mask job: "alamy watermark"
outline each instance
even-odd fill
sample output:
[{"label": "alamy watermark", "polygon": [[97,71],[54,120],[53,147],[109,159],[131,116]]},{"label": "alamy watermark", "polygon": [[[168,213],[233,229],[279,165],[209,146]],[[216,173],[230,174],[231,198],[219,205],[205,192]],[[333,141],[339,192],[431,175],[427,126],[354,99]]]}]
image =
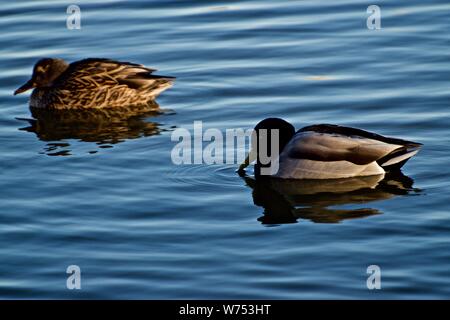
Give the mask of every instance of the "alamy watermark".
[{"label": "alamy watermark", "polygon": [[381,29],[381,10],[379,6],[375,5],[371,5],[367,8],[366,12],[371,15],[367,18],[366,25],[367,23],[367,28],[371,30],[377,30]]},{"label": "alamy watermark", "polygon": [[69,5],[67,8],[66,12],[69,16],[66,19],[66,23],[67,29],[72,30],[77,29],[81,29],[81,10],[79,6],[75,5]]},{"label": "alamy watermark", "polygon": [[[66,22],[67,29],[72,30],[77,29],[81,29],[81,10],[79,6],[73,4],[68,6],[66,12],[69,16],[67,17]],[[377,5],[368,5],[366,12],[371,15],[367,19],[366,24],[368,29],[373,30],[377,30],[381,29],[381,8]]]},{"label": "alamy watermark", "polygon": [[81,270],[79,266],[77,265],[71,265],[67,267],[66,272],[69,275],[66,281],[66,285],[67,289],[71,290],[76,289],[81,289]]},{"label": "alamy watermark", "polygon": [[257,134],[254,129],[244,129],[240,128],[228,129],[224,132],[216,128],[211,128],[203,130],[203,121],[194,121],[192,132],[184,128],[178,128],[173,131],[171,137],[171,141],[178,143],[172,148],[171,155],[172,164],[179,165],[204,164],[222,164],[233,165],[245,162],[249,163],[258,159],[259,163],[266,166],[261,168],[261,175],[268,175],[275,174],[278,170],[279,140],[279,130],[275,129],[260,129]]},{"label": "alamy watermark", "polygon": [[367,274],[369,274],[369,277],[367,278],[366,285],[369,290],[372,290],[377,289],[377,290],[381,289],[381,270],[379,266],[377,265],[371,265],[367,267]]}]

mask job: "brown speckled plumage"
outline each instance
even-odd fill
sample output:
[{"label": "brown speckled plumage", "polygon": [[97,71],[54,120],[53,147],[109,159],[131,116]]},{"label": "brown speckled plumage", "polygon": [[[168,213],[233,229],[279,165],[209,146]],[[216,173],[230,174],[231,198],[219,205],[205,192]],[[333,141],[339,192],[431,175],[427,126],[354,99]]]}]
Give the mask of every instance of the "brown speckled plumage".
[{"label": "brown speckled plumage", "polygon": [[68,64],[59,59],[42,59],[35,66],[32,79],[22,87],[17,90],[16,94],[35,87],[31,96],[30,103],[30,108],[69,109],[114,108],[119,107],[145,105],[150,103],[163,91],[172,86],[174,78],[163,76],[153,75],[154,70],[138,64],[95,58],[90,58]]}]

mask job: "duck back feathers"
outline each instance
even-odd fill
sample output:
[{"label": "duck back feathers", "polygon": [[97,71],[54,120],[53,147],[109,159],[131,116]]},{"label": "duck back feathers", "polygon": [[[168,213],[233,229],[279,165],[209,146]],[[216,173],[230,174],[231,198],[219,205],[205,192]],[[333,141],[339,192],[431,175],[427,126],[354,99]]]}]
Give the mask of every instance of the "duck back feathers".
[{"label": "duck back feathers", "polygon": [[297,132],[280,155],[279,162],[279,171],[274,175],[282,178],[305,179],[326,179],[383,174],[388,171],[399,169],[411,157],[416,154],[421,147],[420,143],[394,138],[386,137],[359,129],[327,124],[322,124],[304,127]]},{"label": "duck back feathers", "polygon": [[55,79],[50,87],[38,88],[33,91],[30,105],[37,108],[44,107],[58,109],[74,109],[117,107],[131,105],[144,105],[155,99],[161,92],[172,86],[175,77],[160,76],[151,74],[157,70],[138,64],[99,58],[90,58],[71,63],[61,75]]}]

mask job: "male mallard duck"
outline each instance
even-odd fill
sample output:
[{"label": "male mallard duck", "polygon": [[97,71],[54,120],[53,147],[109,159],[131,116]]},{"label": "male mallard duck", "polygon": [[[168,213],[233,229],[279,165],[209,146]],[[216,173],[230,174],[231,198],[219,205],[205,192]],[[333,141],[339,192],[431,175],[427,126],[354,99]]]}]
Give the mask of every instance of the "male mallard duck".
[{"label": "male mallard duck", "polygon": [[173,77],[160,76],[151,74],[155,69],[147,68],[143,65],[126,62],[121,62],[108,59],[91,58],[78,61],[69,64],[62,59],[46,58],[38,61],[34,67],[32,76],[30,80],[14,92],[15,95],[34,88],[30,101],[30,108],[71,109],[100,108],[126,106],[144,105],[154,100],[157,95],[171,86],[173,82]]},{"label": "male mallard duck", "polygon": [[[395,138],[386,137],[359,129],[328,124],[321,124],[304,127],[296,132],[294,127],[284,120],[276,118],[269,118],[259,122],[255,128],[256,139],[252,139],[252,148],[247,158],[239,169],[241,174],[247,165],[256,159],[255,170],[255,176],[265,175],[288,179],[333,179],[384,174],[389,171],[400,169],[406,162],[410,158],[418,152],[422,144]],[[278,147],[271,142],[271,134],[278,133]],[[275,149],[274,156],[271,155],[271,149]]]}]

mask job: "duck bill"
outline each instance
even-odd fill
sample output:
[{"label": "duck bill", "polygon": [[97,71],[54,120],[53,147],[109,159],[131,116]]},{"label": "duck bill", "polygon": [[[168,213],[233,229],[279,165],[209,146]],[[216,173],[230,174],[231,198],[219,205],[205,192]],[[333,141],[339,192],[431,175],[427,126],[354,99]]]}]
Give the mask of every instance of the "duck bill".
[{"label": "duck bill", "polygon": [[255,152],[252,150],[251,150],[244,161],[240,166],[238,170],[240,173],[244,172],[245,168],[249,166],[249,164],[256,160],[256,152]]},{"label": "duck bill", "polygon": [[15,89],[14,95],[16,95],[22,93],[35,87],[35,86],[32,80],[31,79],[19,88],[16,91]]}]

